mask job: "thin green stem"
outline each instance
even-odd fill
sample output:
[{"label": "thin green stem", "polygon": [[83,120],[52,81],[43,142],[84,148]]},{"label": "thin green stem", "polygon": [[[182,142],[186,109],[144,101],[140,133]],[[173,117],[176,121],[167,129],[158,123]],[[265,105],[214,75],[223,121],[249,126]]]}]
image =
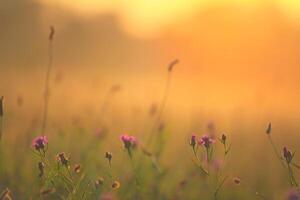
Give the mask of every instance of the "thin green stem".
[{"label": "thin green stem", "polygon": [[42,128],[41,132],[44,136],[46,131],[47,125],[48,116],[49,102],[50,82],[50,78],[52,69],[53,61],[53,46],[52,39],[49,40],[48,49],[48,63],[46,75],[45,81],[44,96],[44,104],[43,111],[42,124]]},{"label": "thin green stem", "polygon": [[281,157],[276,147],[275,143],[274,143],[272,138],[270,134],[269,133],[268,138],[270,143],[277,158],[283,167],[284,169],[285,167],[285,166],[284,162],[283,162]]},{"label": "thin green stem", "polygon": [[198,162],[199,163],[195,162],[195,163],[205,175],[209,176],[209,175],[208,171],[205,170],[201,164],[201,162],[198,156],[197,157],[197,153],[194,147],[193,149],[193,153],[195,157]]},{"label": "thin green stem", "polygon": [[214,194],[214,198],[217,199],[217,196],[220,190],[224,184],[224,183],[228,177],[228,176],[224,177],[223,179],[217,187]]},{"label": "thin green stem", "polygon": [[167,77],[167,79],[165,87],[163,99],[162,99],[160,107],[156,120],[155,120],[151,130],[150,133],[149,137],[147,141],[146,146],[149,146],[152,142],[154,135],[154,133],[161,120],[162,115],[165,108],[169,92],[171,83],[172,76],[172,72],[168,72]]}]

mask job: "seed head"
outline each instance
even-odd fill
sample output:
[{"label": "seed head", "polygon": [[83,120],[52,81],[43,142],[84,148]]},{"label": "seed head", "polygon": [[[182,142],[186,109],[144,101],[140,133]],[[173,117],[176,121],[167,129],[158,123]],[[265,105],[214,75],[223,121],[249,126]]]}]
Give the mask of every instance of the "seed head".
[{"label": "seed head", "polygon": [[69,167],[69,160],[66,156],[64,152],[62,152],[57,155],[57,159],[63,166],[68,167]]},{"label": "seed head", "polygon": [[115,180],[112,184],[112,189],[116,189],[120,188],[120,182],[116,181]]},{"label": "seed head", "polygon": [[105,158],[109,160],[108,161],[111,168],[112,153],[110,152],[106,152],[105,154]]},{"label": "seed head", "polygon": [[179,61],[180,60],[176,59],[170,63],[168,67],[168,71],[171,72],[172,72],[173,69],[175,65],[179,63]]},{"label": "seed head", "polygon": [[235,177],[233,180],[233,181],[236,185],[240,185],[241,180],[240,179],[239,177]]},{"label": "seed head", "polygon": [[76,173],[80,173],[81,169],[81,165],[80,164],[76,164],[74,167],[74,172]]},{"label": "seed head", "polygon": [[55,31],[54,26],[50,26],[49,40],[52,41],[54,39]]},{"label": "seed head", "polygon": [[269,136],[270,133],[271,135],[272,127],[271,123],[269,123],[267,128],[266,131],[266,132]]},{"label": "seed head", "polygon": [[285,147],[283,149],[283,155],[285,159],[288,164],[291,163],[291,162],[293,158],[293,154]]},{"label": "seed head", "polygon": [[220,139],[220,142],[225,145],[226,143],[227,136],[224,134],[223,133]]}]

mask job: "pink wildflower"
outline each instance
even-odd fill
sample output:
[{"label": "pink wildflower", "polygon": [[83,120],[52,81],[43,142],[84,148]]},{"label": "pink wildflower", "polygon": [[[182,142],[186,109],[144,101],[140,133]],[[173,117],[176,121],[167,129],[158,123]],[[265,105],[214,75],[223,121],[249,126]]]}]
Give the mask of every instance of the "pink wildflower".
[{"label": "pink wildflower", "polygon": [[46,145],[48,144],[48,140],[46,136],[40,136],[36,137],[35,139],[33,139],[32,143],[32,147],[36,150],[38,151],[43,150],[44,150]]},{"label": "pink wildflower", "polygon": [[212,143],[214,143],[214,140],[207,135],[203,135],[198,142],[198,143],[206,148],[209,148]]},{"label": "pink wildflower", "polygon": [[137,144],[137,142],[136,137],[127,135],[128,134],[125,134],[121,136],[121,139],[123,143],[125,148],[127,149],[134,148]]}]

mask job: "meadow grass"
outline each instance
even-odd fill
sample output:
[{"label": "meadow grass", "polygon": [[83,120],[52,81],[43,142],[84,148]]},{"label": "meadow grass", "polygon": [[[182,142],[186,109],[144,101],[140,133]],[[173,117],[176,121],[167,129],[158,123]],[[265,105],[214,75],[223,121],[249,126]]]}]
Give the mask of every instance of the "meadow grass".
[{"label": "meadow grass", "polygon": [[[104,119],[111,115],[119,115],[108,109],[114,95],[123,88],[119,85],[112,85],[104,99],[97,119],[87,118],[84,122],[74,121],[71,126],[50,124],[48,118],[50,82],[53,54],[54,27],[51,27],[49,37],[49,61],[45,81],[43,105],[43,116],[41,121],[33,121],[32,125],[24,129],[27,123],[23,121],[13,120],[14,114],[10,112],[4,114],[3,96],[0,100],[0,133],[2,137],[0,149],[0,200],[9,199],[54,199],[71,200],[96,199],[109,200],[113,199],[136,200],[160,199],[165,200],[181,200],[192,199],[215,200],[222,199],[226,200],[241,199],[249,200],[258,199],[278,199],[295,200],[300,199],[299,188],[299,175],[300,166],[297,159],[298,144],[294,135],[282,135],[272,127],[271,123],[249,124],[242,126],[236,124],[223,129],[216,128],[217,123],[208,122],[205,118],[197,120],[203,125],[200,128],[198,123],[190,125],[186,123],[174,124],[170,123],[172,117],[165,113],[172,75],[175,66],[179,61],[175,60],[167,66],[167,76],[164,93],[160,104],[141,109],[147,118],[140,117],[142,123],[137,123],[136,118],[127,118],[124,123],[131,128],[131,132],[124,132],[123,124],[116,117],[109,121]],[[95,120],[98,128],[96,131],[85,122]],[[8,129],[3,131],[3,121],[14,121],[14,125],[8,123]],[[286,123],[278,122],[281,131],[285,129]],[[296,132],[297,129],[286,129],[286,132]]]}]

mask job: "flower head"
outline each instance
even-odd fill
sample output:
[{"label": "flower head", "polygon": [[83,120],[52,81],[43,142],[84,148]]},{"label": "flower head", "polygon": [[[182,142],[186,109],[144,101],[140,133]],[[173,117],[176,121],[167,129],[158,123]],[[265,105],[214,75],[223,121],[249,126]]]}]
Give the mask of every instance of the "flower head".
[{"label": "flower head", "polygon": [[52,41],[54,37],[55,31],[54,26],[50,26],[49,40]]},{"label": "flower head", "polygon": [[178,61],[180,60],[176,59],[172,61],[168,66],[168,72],[172,72],[173,69],[175,65],[176,65],[180,62]]},{"label": "flower head", "polygon": [[105,155],[105,159],[106,157],[109,161],[110,162],[112,158],[112,153],[110,152],[106,152]]},{"label": "flower head", "polygon": [[120,182],[116,181],[115,180],[112,184],[112,188],[115,189],[121,188],[120,187]]},{"label": "flower head", "polygon": [[126,134],[125,134],[121,136],[121,139],[123,143],[125,148],[128,149],[136,147],[137,143],[137,141],[135,137],[134,136],[130,136]]},{"label": "flower head", "polygon": [[209,148],[212,143],[214,143],[214,140],[207,135],[203,135],[198,142],[198,143],[206,148]]},{"label": "flower head", "polygon": [[47,144],[48,144],[48,140],[46,136],[39,136],[35,138],[35,140],[34,138],[32,142],[32,146],[35,150],[40,151],[40,150],[44,150]]},{"label": "flower head", "polygon": [[287,198],[285,199],[290,200],[300,200],[300,195],[299,191],[295,190],[296,189],[292,189],[290,190],[289,190],[287,194]]},{"label": "flower head", "polygon": [[60,163],[66,167],[69,167],[69,160],[66,156],[64,152],[62,152],[57,155],[57,159]]},{"label": "flower head", "polygon": [[268,135],[271,134],[272,129],[272,125],[273,124],[269,123],[267,128],[266,131],[266,132]]}]

